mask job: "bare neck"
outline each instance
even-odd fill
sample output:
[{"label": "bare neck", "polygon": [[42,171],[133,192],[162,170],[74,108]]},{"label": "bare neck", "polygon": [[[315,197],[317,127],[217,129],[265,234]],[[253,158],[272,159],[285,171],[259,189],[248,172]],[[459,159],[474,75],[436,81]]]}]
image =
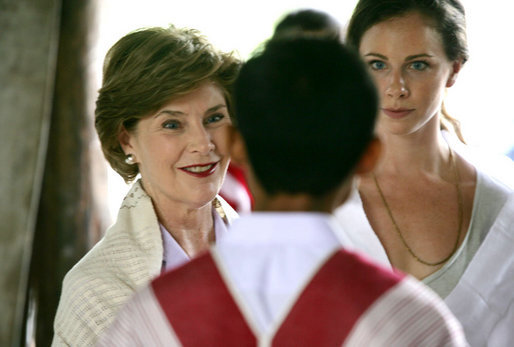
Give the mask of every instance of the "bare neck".
[{"label": "bare neck", "polygon": [[306,193],[292,194],[288,194],[282,193],[270,195],[266,193],[261,189],[254,190],[254,200],[255,204],[254,209],[256,211],[294,212],[315,212],[330,213],[348,198],[353,183],[353,179],[346,179],[339,187],[335,188],[330,192],[320,197],[315,197]]},{"label": "bare neck", "polygon": [[413,134],[403,135],[384,134],[380,136],[384,144],[383,149],[383,155],[375,171],[376,175],[393,175],[406,176],[418,174],[422,172],[430,174],[442,175],[442,171],[444,171],[448,164],[449,148],[439,129],[439,123],[430,126],[427,124],[428,129],[424,129]]},{"label": "bare neck", "polygon": [[214,220],[212,214],[212,207],[210,203],[199,208],[177,204],[172,207],[162,201],[153,201],[154,207],[156,211],[159,221],[176,241],[191,258],[207,249],[215,240],[214,225]]}]

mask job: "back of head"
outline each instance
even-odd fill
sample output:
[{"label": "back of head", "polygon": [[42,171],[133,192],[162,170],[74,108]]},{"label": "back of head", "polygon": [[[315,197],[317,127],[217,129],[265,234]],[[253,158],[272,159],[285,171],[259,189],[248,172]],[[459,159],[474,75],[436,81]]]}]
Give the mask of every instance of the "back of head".
[{"label": "back of head", "polygon": [[341,29],[339,23],[327,13],[321,11],[310,9],[302,9],[288,14],[278,22],[275,28],[272,39],[283,38],[292,38],[300,36],[316,36],[336,39],[340,37],[340,33]]},{"label": "back of head", "polygon": [[304,193],[319,197],[338,187],[349,175],[374,135],[374,126],[378,108],[378,100],[376,90],[366,68],[356,53],[342,45],[338,40],[329,39],[299,38],[292,40],[271,40],[261,53],[253,57],[244,65],[236,82],[234,96],[237,125],[244,139],[253,171],[260,184],[268,194],[285,193]]}]

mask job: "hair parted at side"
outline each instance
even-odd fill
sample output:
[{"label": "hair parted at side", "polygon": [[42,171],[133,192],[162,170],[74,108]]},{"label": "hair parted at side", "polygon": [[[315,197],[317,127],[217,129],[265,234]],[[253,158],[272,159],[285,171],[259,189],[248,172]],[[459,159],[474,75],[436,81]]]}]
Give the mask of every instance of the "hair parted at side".
[{"label": "hair parted at side", "polygon": [[218,51],[195,29],[177,28],[172,25],[167,28],[156,27],[139,29],[128,34],[113,45],[108,52],[104,61],[103,82],[96,102],[95,123],[104,155],[112,168],[122,176],[126,182],[132,181],[139,173],[137,165],[125,164],[125,155],[118,141],[118,136],[123,128],[133,132],[138,121],[154,112],[175,98],[188,94],[205,82],[211,82],[217,85],[224,94],[230,114],[232,110],[231,90],[241,64],[233,54]]},{"label": "hair parted at side", "polygon": [[254,174],[268,194],[285,193],[305,193],[319,197],[338,187],[349,175],[373,137],[375,121],[378,110],[378,96],[374,85],[365,65],[354,51],[344,47],[337,39],[298,38],[289,40],[271,40],[262,51],[243,65],[235,86],[234,96],[236,115],[236,124],[243,137]]},{"label": "hair parted at side", "polygon": [[[347,30],[345,43],[358,50],[363,36],[367,30],[376,24],[395,17],[399,17],[411,12],[417,12],[426,17],[441,36],[443,47],[447,57],[451,62],[461,59],[464,64],[469,57],[466,28],[465,10],[460,0],[359,0],[354,10],[348,25]],[[450,116],[446,111],[443,104],[442,112],[441,129],[448,129],[448,124],[452,127],[462,142],[464,141],[458,120]]]}]

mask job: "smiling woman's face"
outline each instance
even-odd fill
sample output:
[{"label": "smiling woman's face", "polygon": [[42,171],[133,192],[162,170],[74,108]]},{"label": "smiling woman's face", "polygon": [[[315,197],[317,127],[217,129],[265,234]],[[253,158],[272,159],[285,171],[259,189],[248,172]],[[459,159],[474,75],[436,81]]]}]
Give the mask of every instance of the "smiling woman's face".
[{"label": "smiling woman's face", "polygon": [[213,200],[221,187],[229,161],[229,150],[228,140],[231,123],[225,99],[220,88],[211,83],[205,83],[196,90],[184,96],[174,99],[155,113],[139,121],[135,131],[131,133],[124,132],[120,137],[120,142],[126,154],[133,154],[140,171],[144,188],[156,205],[164,204],[168,207],[182,205],[187,208],[200,208]]},{"label": "smiling woman's face", "polygon": [[457,73],[460,68],[460,63],[449,61],[444,50],[441,36],[429,22],[417,12],[412,12],[400,17],[396,17],[379,23],[373,26],[364,33],[359,47],[359,51],[369,67],[378,88],[381,100],[381,110],[378,125],[379,132],[391,133],[400,135],[413,133],[423,128],[426,123],[439,121],[437,116],[440,111],[446,87],[450,86],[454,83]]}]

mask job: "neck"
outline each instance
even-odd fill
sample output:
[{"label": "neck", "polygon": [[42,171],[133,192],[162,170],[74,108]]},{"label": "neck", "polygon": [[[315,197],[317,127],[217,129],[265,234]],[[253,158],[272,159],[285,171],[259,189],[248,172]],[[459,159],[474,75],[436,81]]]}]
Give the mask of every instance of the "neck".
[{"label": "neck", "polygon": [[321,212],[330,213],[331,209],[330,204],[325,201],[325,199],[319,198],[313,198],[312,196],[305,194],[281,194],[262,196],[258,198],[256,196],[254,210],[262,212]]},{"label": "neck", "polygon": [[167,213],[156,206],[158,216],[160,223],[164,225],[167,230],[175,237],[174,233],[185,232],[204,233],[208,233],[213,227],[212,209],[211,204],[205,206],[200,208],[192,208],[176,209]]},{"label": "neck", "polygon": [[208,203],[199,207],[167,200],[159,199],[159,196],[151,196],[153,205],[159,221],[189,256],[192,257],[205,250],[215,241],[214,224],[214,220],[212,216],[212,204]]},{"label": "neck", "polygon": [[212,215],[211,203],[198,209],[185,209],[166,214],[162,213],[158,213],[159,219],[161,223],[187,254],[191,257],[195,256],[206,250],[209,246],[215,242],[214,221]]},{"label": "neck", "polygon": [[439,123],[437,117],[434,117],[434,124],[427,124],[423,130],[418,132],[406,135],[382,134],[380,136],[384,144],[383,155],[375,171],[376,175],[388,174],[404,176],[421,172],[440,175],[448,167],[449,148],[439,129]]},{"label": "neck", "polygon": [[272,211],[279,212],[315,212],[330,213],[348,198],[354,181],[353,178],[345,181],[338,187],[323,196],[317,197],[304,193],[294,194],[290,194],[280,193],[271,195],[266,193],[261,189],[254,190],[254,211],[268,212]]}]

